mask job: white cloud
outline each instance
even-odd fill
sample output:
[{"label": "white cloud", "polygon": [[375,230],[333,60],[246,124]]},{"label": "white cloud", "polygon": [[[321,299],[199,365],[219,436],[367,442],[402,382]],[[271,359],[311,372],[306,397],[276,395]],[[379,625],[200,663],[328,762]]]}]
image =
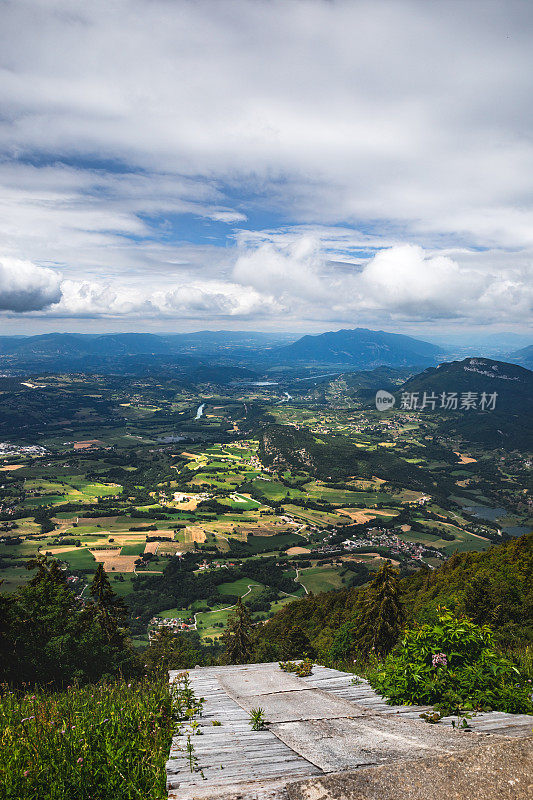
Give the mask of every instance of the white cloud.
[{"label": "white cloud", "polygon": [[250,287],[244,287],[237,284],[210,281],[167,286],[163,288],[153,288],[145,289],[113,283],[101,283],[90,281],[78,282],[66,279],[61,284],[62,297],[60,301],[49,310],[50,317],[88,318],[100,317],[105,318],[147,318],[158,317],[198,319],[209,318],[249,318],[279,312],[280,308],[271,297],[261,295]]},{"label": "white cloud", "polygon": [[[279,324],[302,319],[368,323],[407,319],[495,319],[523,323],[529,312],[528,271],[533,260],[533,198],[530,185],[533,163],[531,84],[533,53],[530,40],[533,6],[520,0],[484,4],[481,15],[476,0],[432,4],[421,0],[258,0],[198,1],[120,0],[73,4],[71,0],[8,0],[1,4],[0,63],[0,254],[61,272],[63,299],[47,312],[46,291],[28,303],[32,313],[153,316],[215,319],[236,316],[278,319]],[[267,219],[279,222],[277,230],[242,231],[244,224],[269,226]],[[216,222],[239,230],[226,244]],[[10,298],[6,311],[28,310]]]},{"label": "white cloud", "polygon": [[324,300],[327,290],[320,278],[320,271],[323,266],[323,261],[320,251],[320,242],[313,237],[303,236],[295,239],[286,245],[277,245],[272,242],[265,242],[254,248],[249,248],[238,257],[233,272],[234,279],[240,283],[281,298],[289,296],[300,297],[305,300]]},{"label": "white cloud", "polygon": [[39,267],[27,261],[7,257],[0,259],[0,310],[18,313],[32,311],[39,311],[57,302],[61,296],[59,275],[53,270]]},{"label": "white cloud", "polygon": [[400,245],[378,252],[364,268],[358,281],[363,303],[393,312],[398,312],[414,317],[432,318],[437,317],[456,317],[464,313],[466,304],[475,302],[482,294],[486,281],[482,274],[469,270],[460,268],[457,262],[446,256],[428,256],[420,246]]}]

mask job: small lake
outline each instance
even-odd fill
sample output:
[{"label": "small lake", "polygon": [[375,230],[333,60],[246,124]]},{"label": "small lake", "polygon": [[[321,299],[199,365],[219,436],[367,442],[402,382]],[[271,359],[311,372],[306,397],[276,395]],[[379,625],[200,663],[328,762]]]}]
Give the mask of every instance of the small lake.
[{"label": "small lake", "polygon": [[503,531],[509,535],[515,537],[519,537],[526,534],[530,533],[532,529],[531,527],[523,526],[517,525],[519,526],[512,526],[504,527]]},{"label": "small lake", "polygon": [[481,505],[463,505],[464,510],[468,513],[479,518],[494,522],[500,517],[507,516],[508,512],[503,508],[494,508]]}]

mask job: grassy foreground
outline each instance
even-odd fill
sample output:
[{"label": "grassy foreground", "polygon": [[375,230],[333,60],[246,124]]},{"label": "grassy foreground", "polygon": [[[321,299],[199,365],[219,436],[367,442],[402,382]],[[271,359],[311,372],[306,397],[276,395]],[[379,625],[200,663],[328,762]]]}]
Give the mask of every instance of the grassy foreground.
[{"label": "grassy foreground", "polygon": [[0,799],[5,800],[141,800],[159,800],[166,798],[164,769],[170,746],[172,731],[172,703],[167,681],[146,679],[136,683],[116,682],[80,687],[73,686],[62,692],[47,693],[36,690],[22,696],[5,689],[0,696]]}]

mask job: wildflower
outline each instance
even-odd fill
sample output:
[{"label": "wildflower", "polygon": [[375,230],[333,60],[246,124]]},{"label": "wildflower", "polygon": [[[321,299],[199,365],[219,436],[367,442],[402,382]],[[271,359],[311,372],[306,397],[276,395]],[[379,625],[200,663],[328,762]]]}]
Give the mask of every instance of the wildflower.
[{"label": "wildflower", "polygon": [[435,669],[438,665],[447,666],[447,658],[446,654],[442,653],[436,653],[432,655],[432,664]]},{"label": "wildflower", "polygon": [[77,759],[77,763],[79,764],[83,763],[83,759],[84,758],[80,757]]},{"label": "wildflower", "polygon": [[25,777],[29,774],[29,770],[25,770],[23,773],[24,777]]}]

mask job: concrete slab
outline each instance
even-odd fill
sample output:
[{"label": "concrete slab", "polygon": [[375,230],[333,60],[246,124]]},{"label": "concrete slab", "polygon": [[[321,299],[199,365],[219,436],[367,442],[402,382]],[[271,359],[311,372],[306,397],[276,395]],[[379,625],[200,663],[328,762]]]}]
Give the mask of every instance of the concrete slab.
[{"label": "concrete slab", "polygon": [[466,800],[530,800],[533,796],[533,738],[510,738],[491,736],[487,743],[461,753],[414,760],[403,760],[387,765],[292,782],[287,785],[288,800],[444,800]]},{"label": "concrete slab", "polygon": [[446,753],[455,753],[478,745],[485,740],[476,734],[431,726],[426,723],[398,718],[370,717],[359,717],[354,719],[340,718],[277,723],[269,726],[269,730],[293,750],[325,772],[335,772],[363,766],[376,765],[404,758],[418,758],[439,752]]},{"label": "concrete slab", "polygon": [[271,723],[287,722],[298,720],[315,720],[357,716],[367,713],[362,707],[315,689],[310,689],[243,696],[232,694],[230,690],[225,689],[237,703],[248,712],[255,708],[262,708],[267,721]]},{"label": "concrete slab", "polygon": [[238,695],[243,697],[288,691],[308,691],[309,687],[294,675],[285,673],[277,666],[266,668],[260,671],[243,670],[237,673],[222,673],[218,679],[219,684],[234,697]]}]

